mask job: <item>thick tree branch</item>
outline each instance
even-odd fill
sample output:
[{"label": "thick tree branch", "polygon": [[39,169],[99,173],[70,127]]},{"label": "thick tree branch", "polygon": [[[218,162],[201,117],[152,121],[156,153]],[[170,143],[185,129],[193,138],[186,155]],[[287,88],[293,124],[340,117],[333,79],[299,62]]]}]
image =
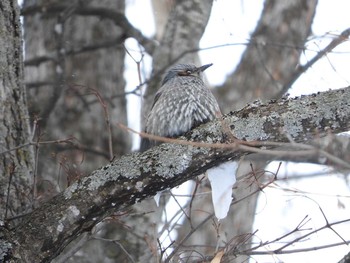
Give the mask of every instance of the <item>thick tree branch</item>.
[{"label": "thick tree branch", "polygon": [[[22,224],[13,230],[8,238],[13,246],[13,257],[33,262],[48,262],[60,253],[66,245],[84,232],[90,230],[105,217],[154,195],[161,190],[172,188],[204,172],[209,168],[231,159],[236,159],[250,152],[237,149],[237,145],[233,144],[231,148],[224,147],[220,148],[198,147],[191,145],[179,145],[166,143],[143,153],[139,153],[123,156],[72,185],[67,189],[31,213]],[[313,139],[332,133],[344,132],[350,130],[350,86],[349,88],[309,95],[291,99],[286,99],[261,105],[256,103],[248,106],[239,111],[229,113],[221,119],[209,123],[189,132],[184,138],[190,141],[196,141],[210,143],[227,143],[232,139],[232,135],[241,140],[287,142],[291,140],[305,143]]]}]

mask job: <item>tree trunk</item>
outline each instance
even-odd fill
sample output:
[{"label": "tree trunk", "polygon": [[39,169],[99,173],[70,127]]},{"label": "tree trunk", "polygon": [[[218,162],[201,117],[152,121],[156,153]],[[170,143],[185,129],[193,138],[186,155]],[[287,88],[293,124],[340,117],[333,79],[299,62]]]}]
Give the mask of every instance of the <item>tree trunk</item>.
[{"label": "tree trunk", "polygon": [[0,209],[1,221],[21,214],[30,210],[33,203],[33,176],[34,158],[32,146],[29,143],[31,139],[29,121],[26,103],[26,95],[23,82],[23,67],[22,36],[21,27],[19,19],[19,8],[16,1],[9,0],[5,0],[0,2],[0,92],[0,152],[1,156],[0,169],[1,206]]}]

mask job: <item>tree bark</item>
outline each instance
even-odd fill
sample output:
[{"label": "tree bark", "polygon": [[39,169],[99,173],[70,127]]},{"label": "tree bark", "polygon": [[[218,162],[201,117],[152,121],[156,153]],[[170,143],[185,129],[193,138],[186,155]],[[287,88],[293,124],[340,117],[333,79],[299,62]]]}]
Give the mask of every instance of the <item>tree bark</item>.
[{"label": "tree bark", "polygon": [[22,37],[19,8],[17,1],[5,0],[0,2],[0,155],[1,159],[0,166],[0,216],[0,262],[6,262],[11,256],[11,244],[3,237],[8,232],[7,228],[13,227],[18,221],[10,219],[27,212],[32,208],[33,200],[33,176],[34,158],[32,146],[20,147],[28,143],[31,135],[30,130],[28,113],[26,103],[26,95],[23,83],[23,66]]},{"label": "tree bark", "polygon": [[27,147],[17,148],[16,147],[27,144],[30,140],[30,130],[28,114],[26,106],[26,95],[23,83],[23,67],[22,36],[21,27],[19,19],[19,8],[16,1],[5,0],[0,2],[0,91],[0,152],[1,156],[0,169],[1,208],[0,209],[1,221],[6,218],[13,217],[28,211],[33,203],[33,187],[32,187],[34,167],[33,149],[29,144]]},{"label": "tree bark", "polygon": [[[104,218],[118,211],[122,211],[134,204],[140,202],[162,190],[174,187],[202,173],[209,168],[217,165],[228,160],[235,160],[255,150],[245,150],[240,143],[227,144],[232,140],[232,135],[241,140],[255,143],[259,141],[288,142],[291,138],[295,142],[306,143],[313,139],[327,135],[331,132],[336,133],[350,130],[350,87],[343,89],[330,91],[292,99],[285,99],[260,105],[254,104],[243,109],[229,114],[220,119],[201,126],[180,138],[189,140],[192,145],[185,141],[181,141],[184,145],[172,144],[163,144],[141,154],[137,153],[125,156],[93,172],[87,177],[83,178],[27,216],[23,224],[13,229],[7,238],[12,245],[12,252],[13,258],[19,258],[25,262],[46,262],[58,255],[67,244],[86,231],[90,231],[94,226]],[[203,147],[197,142],[221,143],[215,147]],[[274,149],[272,145],[266,144],[264,148]],[[314,154],[321,154],[316,148]],[[233,252],[239,255],[239,250]],[[285,152],[287,156],[291,153]]]}]

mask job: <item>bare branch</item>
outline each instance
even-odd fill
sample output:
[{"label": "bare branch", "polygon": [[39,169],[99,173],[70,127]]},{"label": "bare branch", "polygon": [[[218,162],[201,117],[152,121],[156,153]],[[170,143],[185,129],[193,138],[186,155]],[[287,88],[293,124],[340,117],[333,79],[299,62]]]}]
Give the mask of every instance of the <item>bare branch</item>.
[{"label": "bare branch", "polygon": [[298,65],[298,66],[295,72],[290,78],[289,80],[275,97],[278,98],[284,94],[300,76],[304,73],[318,61],[329,53],[335,48],[345,41],[349,39],[350,33],[350,28],[349,28],[345,30],[340,34],[340,35],[332,40],[324,49],[320,51],[309,61],[304,65]]}]

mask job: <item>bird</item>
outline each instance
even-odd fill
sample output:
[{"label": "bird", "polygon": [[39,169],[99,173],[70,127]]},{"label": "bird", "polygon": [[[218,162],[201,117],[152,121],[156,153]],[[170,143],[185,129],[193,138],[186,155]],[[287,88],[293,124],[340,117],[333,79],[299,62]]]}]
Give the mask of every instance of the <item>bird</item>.
[{"label": "bird", "polygon": [[[153,104],[147,118],[145,126],[145,133],[158,136],[174,138],[179,136],[198,126],[221,116],[219,104],[210,90],[205,84],[203,80],[203,72],[214,64],[211,63],[198,67],[192,64],[177,64],[170,68],[165,75],[160,88],[157,92],[154,99]],[[161,143],[144,137],[141,140],[140,152],[142,152]]]}]

